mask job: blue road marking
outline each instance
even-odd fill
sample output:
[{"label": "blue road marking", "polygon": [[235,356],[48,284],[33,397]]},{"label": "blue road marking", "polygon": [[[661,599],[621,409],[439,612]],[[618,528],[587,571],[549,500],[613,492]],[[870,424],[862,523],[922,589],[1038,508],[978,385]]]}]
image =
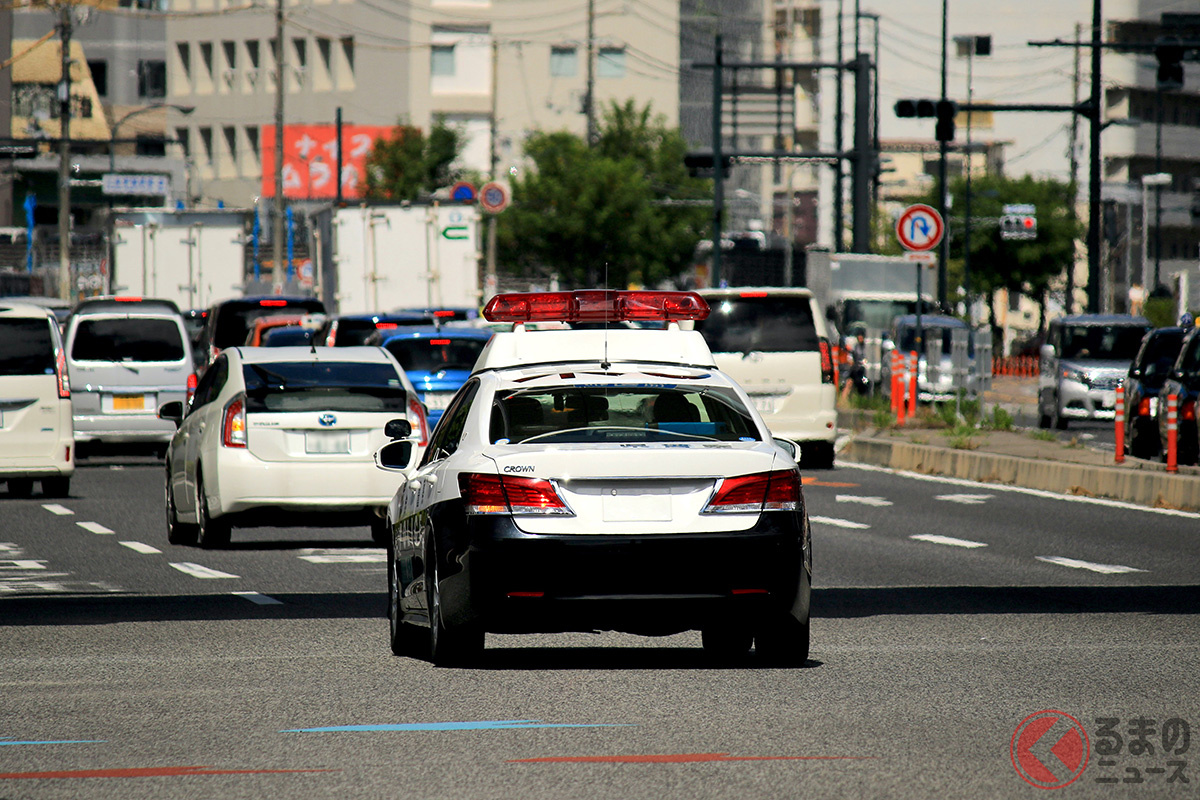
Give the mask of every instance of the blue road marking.
[{"label": "blue road marking", "polygon": [[367,725],[352,725],[283,730],[279,732],[365,732],[388,731],[452,731],[545,728],[574,728],[623,727],[634,726],[627,724],[575,724],[545,723],[539,720],[496,720],[492,721],[387,724]]}]

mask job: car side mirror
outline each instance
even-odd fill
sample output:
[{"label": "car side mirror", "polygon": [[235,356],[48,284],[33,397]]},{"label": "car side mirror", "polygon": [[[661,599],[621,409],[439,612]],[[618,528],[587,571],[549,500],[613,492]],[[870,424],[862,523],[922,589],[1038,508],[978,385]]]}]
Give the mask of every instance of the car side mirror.
[{"label": "car side mirror", "polygon": [[1140,368],[1132,365],[1127,375],[1131,378],[1137,379],[1142,377],[1144,371]]},{"label": "car side mirror", "polygon": [[409,440],[401,440],[392,442],[378,449],[374,455],[374,460],[377,467],[389,471],[403,471],[407,469],[412,459],[413,451],[413,442]]},{"label": "car side mirror", "polygon": [[384,433],[388,438],[393,440],[406,439],[410,437],[412,433],[412,428],[411,423],[406,419],[398,418],[389,421],[385,424]]},{"label": "car side mirror", "polygon": [[775,445],[789,454],[793,461],[799,462],[801,457],[801,449],[799,444],[791,440],[778,437],[773,437],[773,441]]},{"label": "car side mirror", "polygon": [[178,429],[180,425],[183,417],[183,405],[182,401],[170,401],[161,405],[156,415],[160,419],[172,421]]}]

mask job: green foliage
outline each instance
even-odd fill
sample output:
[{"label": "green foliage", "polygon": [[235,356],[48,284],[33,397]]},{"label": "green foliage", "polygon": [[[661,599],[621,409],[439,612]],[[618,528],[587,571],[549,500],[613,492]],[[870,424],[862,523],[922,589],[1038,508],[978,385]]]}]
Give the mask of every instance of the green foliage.
[{"label": "green foliage", "polygon": [[365,198],[376,201],[412,201],[439,188],[450,186],[460,175],[451,165],[458,157],[464,144],[464,136],[459,130],[447,125],[444,118],[440,116],[435,120],[428,136],[418,127],[402,124],[395,125],[389,137],[376,140],[366,162]]},{"label": "green foliage", "polygon": [[988,429],[999,431],[1011,431],[1014,427],[1014,419],[1011,413],[999,405],[993,407],[993,412],[990,420],[986,420],[984,424]]},{"label": "green foliage", "polygon": [[1031,438],[1042,441],[1056,441],[1057,437],[1053,431],[1037,429],[1030,432]]},{"label": "green foliage", "polygon": [[578,136],[565,132],[535,132],[526,139],[525,152],[534,167],[512,182],[512,204],[498,218],[498,256],[504,270],[524,276],[558,275],[565,285],[577,287],[655,285],[689,267],[696,244],[705,235],[710,213],[705,207],[666,205],[665,200],[709,199],[712,182],[689,177],[682,162],[687,146],[677,129],[668,129],[662,117],[652,117],[649,106],[637,108],[632,100],[623,105],[611,104],[601,121],[597,144],[591,148]]},{"label": "green foliage", "polygon": [[1155,327],[1165,327],[1175,325],[1177,321],[1175,300],[1170,297],[1151,297],[1144,302],[1142,313],[1151,323]]}]

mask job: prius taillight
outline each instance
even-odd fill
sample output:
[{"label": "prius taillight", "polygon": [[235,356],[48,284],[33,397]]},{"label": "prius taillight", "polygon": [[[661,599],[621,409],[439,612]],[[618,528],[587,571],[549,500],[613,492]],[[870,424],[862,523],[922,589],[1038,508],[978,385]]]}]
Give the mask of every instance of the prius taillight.
[{"label": "prius taillight", "polygon": [[225,447],[243,448],[247,446],[245,397],[238,395],[226,406],[223,418],[222,443]]}]

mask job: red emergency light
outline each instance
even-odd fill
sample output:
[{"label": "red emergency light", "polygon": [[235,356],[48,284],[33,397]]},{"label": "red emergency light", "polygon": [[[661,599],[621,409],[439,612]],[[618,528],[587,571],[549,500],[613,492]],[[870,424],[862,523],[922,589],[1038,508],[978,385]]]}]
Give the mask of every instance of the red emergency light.
[{"label": "red emergency light", "polygon": [[141,302],[143,298],[139,296],[118,296],[114,298],[116,302]]},{"label": "red emergency light", "polygon": [[706,301],[696,292],[592,290],[581,290],[572,292],[511,293],[495,295],[489,302],[482,313],[487,321],[520,323],[538,321],[584,322],[655,321],[706,320],[710,310]]}]

